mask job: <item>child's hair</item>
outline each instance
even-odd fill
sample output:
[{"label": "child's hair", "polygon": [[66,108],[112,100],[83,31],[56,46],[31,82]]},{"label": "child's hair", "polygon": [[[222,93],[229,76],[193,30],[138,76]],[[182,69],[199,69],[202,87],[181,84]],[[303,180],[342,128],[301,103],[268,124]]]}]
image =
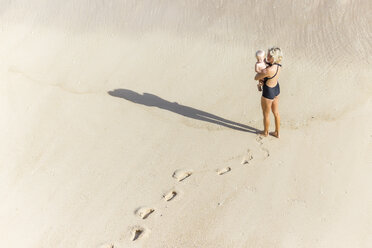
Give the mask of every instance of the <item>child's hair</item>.
[{"label": "child's hair", "polygon": [[256,53],[256,57],[264,57],[265,55],[265,51],[263,50],[258,50]]}]

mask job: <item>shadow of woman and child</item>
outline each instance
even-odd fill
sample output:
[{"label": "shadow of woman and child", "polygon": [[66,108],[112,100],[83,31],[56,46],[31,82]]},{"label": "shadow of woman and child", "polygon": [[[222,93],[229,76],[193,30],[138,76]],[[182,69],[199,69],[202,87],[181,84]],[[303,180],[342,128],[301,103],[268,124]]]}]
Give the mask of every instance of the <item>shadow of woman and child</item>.
[{"label": "shadow of woman and child", "polygon": [[131,90],[125,89],[116,89],[107,93],[114,97],[118,97],[130,101],[134,103],[145,105],[151,107],[156,107],[173,112],[180,115],[198,120],[207,122],[219,125],[236,130],[258,134],[259,130],[255,128],[220,117],[207,112],[190,107],[179,104],[176,102],[170,102],[155,95],[147,93],[140,94]]}]

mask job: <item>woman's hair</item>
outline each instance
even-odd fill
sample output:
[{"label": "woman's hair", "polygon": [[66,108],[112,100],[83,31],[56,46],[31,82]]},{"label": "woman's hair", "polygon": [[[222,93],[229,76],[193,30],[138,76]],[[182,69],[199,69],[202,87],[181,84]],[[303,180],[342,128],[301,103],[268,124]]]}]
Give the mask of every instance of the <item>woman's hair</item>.
[{"label": "woman's hair", "polygon": [[269,48],[268,53],[273,57],[274,61],[274,63],[280,63],[283,57],[281,49],[278,47],[271,47],[273,48]]}]

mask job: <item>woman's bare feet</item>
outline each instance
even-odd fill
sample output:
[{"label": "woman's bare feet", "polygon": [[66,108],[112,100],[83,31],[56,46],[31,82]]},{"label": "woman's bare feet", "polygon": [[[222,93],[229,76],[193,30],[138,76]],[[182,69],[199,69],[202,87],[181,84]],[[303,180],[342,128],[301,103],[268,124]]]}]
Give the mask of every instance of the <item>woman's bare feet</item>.
[{"label": "woman's bare feet", "polygon": [[267,132],[269,131],[261,131],[260,130],[259,135],[261,135],[265,137],[267,137],[269,133]]},{"label": "woman's bare feet", "polygon": [[280,138],[279,132],[277,131],[273,132],[272,132],[269,134],[277,138]]}]

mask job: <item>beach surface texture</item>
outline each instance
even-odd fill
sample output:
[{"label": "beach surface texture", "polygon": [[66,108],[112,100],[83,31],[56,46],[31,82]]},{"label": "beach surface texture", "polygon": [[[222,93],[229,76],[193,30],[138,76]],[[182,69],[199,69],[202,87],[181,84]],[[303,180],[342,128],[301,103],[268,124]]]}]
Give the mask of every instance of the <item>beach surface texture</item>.
[{"label": "beach surface texture", "polygon": [[[124,1],[78,0],[0,1],[0,246],[8,248],[332,248],[371,248],[372,242],[372,0],[291,1],[163,0]],[[281,138],[261,137],[256,133],[263,129],[260,94],[254,80],[255,51],[279,46],[283,52],[279,107],[281,118]],[[271,114],[270,132],[274,131],[274,122]]]}]

